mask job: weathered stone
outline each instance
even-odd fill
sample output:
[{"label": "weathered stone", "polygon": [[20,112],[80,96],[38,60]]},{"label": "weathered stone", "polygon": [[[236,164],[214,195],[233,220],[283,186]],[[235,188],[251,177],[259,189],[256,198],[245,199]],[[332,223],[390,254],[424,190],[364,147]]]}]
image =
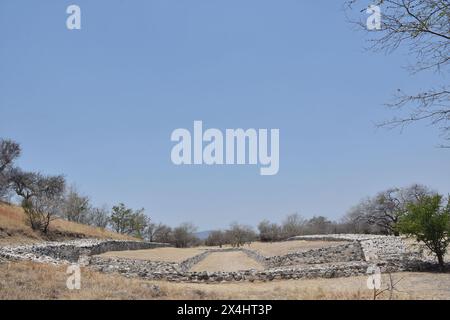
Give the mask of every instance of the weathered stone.
[{"label": "weathered stone", "polygon": [[104,240],[86,239],[84,240],[78,240],[62,242],[45,242],[31,245],[17,246],[10,246],[0,247],[0,256],[9,260],[31,260],[33,261],[57,264],[78,263],[86,265],[87,261],[86,257],[99,254],[110,251],[118,251],[131,250],[146,249],[169,246],[168,244],[133,241],[109,240]]},{"label": "weathered stone", "polygon": [[[376,264],[384,272],[433,270],[437,266],[429,257],[425,257],[420,250],[412,249],[405,245],[402,238],[371,235],[322,235],[296,237],[292,239],[311,240],[328,240],[335,241],[340,240],[346,242],[340,245],[271,257],[265,257],[256,251],[245,248],[209,249],[180,263],[170,262],[137,260],[131,259],[102,257],[96,255],[107,251],[144,249],[165,246],[164,244],[126,241],[100,240],[82,240],[59,243],[44,243],[35,245],[12,247],[0,247],[0,261],[27,260],[57,264],[77,262],[95,270],[108,273],[119,273],[127,277],[137,277],[154,280],[165,280],[177,282],[210,283],[238,281],[271,281],[285,279],[347,277],[366,274],[369,266]],[[234,272],[189,272],[192,267],[213,252],[226,252],[228,251],[242,251],[265,266],[265,271],[245,270]]]}]

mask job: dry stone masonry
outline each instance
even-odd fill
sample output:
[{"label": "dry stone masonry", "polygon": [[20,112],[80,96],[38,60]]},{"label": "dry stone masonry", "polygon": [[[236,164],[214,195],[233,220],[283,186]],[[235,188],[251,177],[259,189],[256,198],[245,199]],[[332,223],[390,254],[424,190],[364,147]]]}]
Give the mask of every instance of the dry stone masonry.
[{"label": "dry stone masonry", "polygon": [[[78,263],[82,262],[90,268],[101,272],[118,273],[128,277],[137,277],[155,280],[165,280],[179,282],[197,282],[212,283],[234,281],[268,281],[286,279],[346,277],[366,274],[369,267],[375,265],[381,268],[384,272],[429,270],[436,265],[418,249],[410,247],[401,237],[370,235],[338,234],[340,235],[317,235],[293,237],[289,240],[326,241],[342,241],[342,244],[322,248],[296,252],[283,255],[267,257],[258,252],[247,247],[239,248],[213,249],[207,249],[202,253],[178,263],[174,262],[152,261],[98,256],[98,254],[110,251],[116,251],[146,249],[168,246],[167,244],[130,241],[104,240],[79,240],[59,243],[49,242],[33,245],[10,247],[0,247],[0,261],[15,260],[31,260],[41,262],[59,264]],[[264,266],[265,270],[245,270],[234,272],[190,272],[191,268],[212,253],[227,251],[241,251]]]},{"label": "dry stone masonry", "polygon": [[61,264],[74,263],[78,262],[80,258],[99,254],[111,251],[118,251],[148,249],[169,246],[166,244],[134,241],[106,240],[87,239],[83,240],[79,240],[60,242],[46,242],[29,245],[0,247],[0,259],[15,260],[29,260],[39,262],[43,262],[55,264]]},{"label": "dry stone masonry", "polygon": [[[290,240],[327,241],[342,241],[342,244],[323,248],[297,252],[279,256],[265,257],[258,252],[247,248],[210,249],[179,264],[171,264],[172,269],[163,264],[155,270],[155,263],[135,263],[129,260],[120,262],[125,264],[122,269],[124,274],[128,276],[139,274],[148,279],[163,279],[171,281],[203,282],[207,283],[216,282],[239,281],[269,281],[281,279],[294,279],[323,277],[327,278],[336,277],[346,277],[366,274],[369,266],[377,265],[385,272],[430,270],[434,265],[422,257],[418,251],[411,250],[400,237],[394,237],[371,235],[320,235],[295,237]],[[236,272],[189,272],[190,268],[213,252],[224,252],[227,251],[242,251],[266,267],[264,271],[250,270],[244,270]],[[108,271],[109,262],[104,260],[91,261],[91,265],[101,271]]]},{"label": "dry stone masonry", "polygon": [[415,259],[420,259],[422,254],[418,247],[412,247],[406,244],[403,237],[394,236],[372,235],[348,234],[332,234],[328,235],[321,235],[299,236],[288,239],[289,240],[325,241],[352,241],[358,243],[362,250],[364,261],[379,261],[410,258]]},{"label": "dry stone masonry", "polygon": [[309,250],[308,251],[288,254],[281,256],[276,256],[268,258],[268,265],[272,267],[289,266],[295,265],[312,264],[337,263],[343,262],[362,261],[364,260],[364,254],[359,242],[355,241],[354,242],[341,245]]}]

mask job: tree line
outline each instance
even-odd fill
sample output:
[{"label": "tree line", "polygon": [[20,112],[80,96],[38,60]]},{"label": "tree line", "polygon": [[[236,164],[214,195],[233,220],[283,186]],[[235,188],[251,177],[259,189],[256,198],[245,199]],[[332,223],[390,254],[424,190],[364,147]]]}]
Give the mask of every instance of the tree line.
[{"label": "tree line", "polygon": [[199,245],[217,246],[230,245],[234,247],[240,247],[255,241],[269,242],[282,241],[298,235],[341,233],[353,233],[397,235],[403,234],[413,236],[419,241],[424,243],[436,256],[440,265],[444,267],[444,258],[450,239],[450,199],[441,195],[425,186],[417,184],[401,188],[389,188],[363,200],[349,210],[345,216],[337,222],[322,216],[317,216],[307,219],[298,214],[290,214],[280,223],[264,220],[259,223],[256,231],[250,226],[233,223],[225,230],[215,230],[210,232],[206,240],[200,240],[196,235],[197,227],[188,221],[173,228],[162,223],[156,223],[146,214],[144,209],[133,210],[121,202],[111,208],[93,206],[89,197],[79,193],[75,187],[68,187],[65,178],[61,175],[50,176],[37,172],[29,172],[15,166],[15,162],[21,154],[21,147],[17,142],[0,138],[0,200],[4,201],[14,196],[18,197],[31,229],[47,234],[51,222],[58,217],[70,221],[102,228],[108,228],[118,233],[154,242],[169,243],[181,248]]},{"label": "tree line", "polygon": [[33,230],[48,234],[51,222],[58,218],[95,227],[107,228],[119,233],[150,241],[170,243],[180,247],[187,247],[200,243],[194,235],[196,227],[189,223],[183,223],[175,229],[161,223],[154,223],[145,212],[144,208],[135,210],[122,203],[117,204],[110,209],[106,206],[99,207],[93,206],[89,197],[80,193],[75,186],[67,186],[66,180],[63,175],[46,175],[39,172],[32,172],[23,170],[14,164],[22,152],[20,144],[12,140],[0,138],[0,201],[9,202],[11,198],[18,198],[27,218],[27,223]]}]

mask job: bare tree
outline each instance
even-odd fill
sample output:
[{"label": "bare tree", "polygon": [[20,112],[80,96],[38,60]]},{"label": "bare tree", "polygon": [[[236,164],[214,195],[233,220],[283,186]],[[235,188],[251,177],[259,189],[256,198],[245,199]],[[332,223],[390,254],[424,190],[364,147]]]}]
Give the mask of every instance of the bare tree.
[{"label": "bare tree", "polygon": [[20,145],[14,141],[2,139],[0,137],[0,200],[5,200],[10,192],[10,179],[11,171],[13,167],[13,162],[19,157],[21,152]]},{"label": "bare tree", "polygon": [[243,225],[241,225],[235,222],[231,224],[230,229],[226,231],[227,236],[228,240],[234,248],[235,247],[239,247],[245,245],[243,244],[248,244],[250,245],[257,237],[256,233],[254,232],[252,227]]},{"label": "bare tree", "polygon": [[101,228],[106,228],[108,225],[110,221],[109,209],[105,206],[103,206],[98,208],[96,207],[90,208],[88,213],[87,222],[90,225]]},{"label": "bare tree", "polygon": [[426,195],[434,194],[430,189],[421,185],[415,184],[405,188],[391,188],[377,194],[375,197],[364,200],[352,209],[350,213],[355,221],[361,223],[366,223],[377,227],[377,231],[381,233],[388,234],[399,235],[399,231],[397,229],[397,224],[399,220],[407,211],[407,206],[412,203],[417,203]]},{"label": "bare tree", "polygon": [[344,233],[351,233],[374,234],[379,234],[384,232],[379,226],[369,223],[368,219],[365,218],[368,212],[367,208],[371,207],[367,204],[371,199],[365,199],[350,209],[343,218],[341,224]]},{"label": "bare tree", "polygon": [[197,229],[193,224],[189,223],[182,223],[182,224],[174,229],[173,232],[174,243],[176,247],[180,248],[184,248],[192,246],[198,242],[198,238],[196,237],[194,233],[195,233]]},{"label": "bare tree", "polygon": [[270,221],[266,220],[263,221],[258,224],[259,235],[260,241],[265,242],[272,242],[281,240],[282,236],[282,227],[275,223],[271,223]]},{"label": "bare tree", "polygon": [[150,218],[148,218],[145,231],[144,232],[144,239],[150,242],[154,242],[156,240],[154,240],[156,232],[158,225],[150,220]]},{"label": "bare tree", "polygon": [[173,243],[173,233],[172,228],[166,225],[159,223],[156,227],[154,231],[153,237],[153,241],[163,243]]},{"label": "bare tree", "polygon": [[57,217],[60,212],[65,188],[65,179],[61,176],[45,176],[39,173],[28,172],[24,172],[18,169],[14,169],[11,175],[11,179],[12,185],[15,191],[22,199],[22,206],[27,216],[29,222],[33,230],[39,230],[44,233],[48,233],[48,228],[52,220]]},{"label": "bare tree", "polygon": [[11,140],[7,140],[3,139],[0,138],[0,173],[6,170],[6,169],[12,165],[13,161],[19,157],[21,153],[21,149],[19,144]]},{"label": "bare tree", "polygon": [[296,213],[290,215],[288,215],[282,224],[282,230],[283,236],[284,238],[288,238],[300,235],[304,232],[306,221],[303,217]]},{"label": "bare tree", "polygon": [[207,238],[205,242],[207,246],[219,246],[221,249],[223,245],[227,243],[227,241],[225,233],[221,230],[213,230],[215,231],[211,231]]},{"label": "bare tree", "polygon": [[325,217],[321,216],[316,216],[307,221],[305,233],[308,234],[326,234],[330,233],[333,223]]},{"label": "bare tree", "polygon": [[[438,73],[447,73],[450,60],[450,4],[448,0],[378,0],[374,3],[380,7],[382,12],[381,29],[370,31],[369,49],[392,52],[401,47],[405,47],[416,59],[415,63],[409,66],[410,72],[415,73],[427,70],[432,70]],[[391,128],[398,127],[402,128],[409,124],[419,121],[426,121],[438,127],[444,140],[450,140],[450,87],[444,77],[442,77],[443,85],[413,94],[406,93],[399,89],[394,101],[387,105],[391,108],[406,112],[378,125]],[[346,0],[347,7],[351,10],[357,8],[367,8],[369,1],[359,0]],[[355,23],[363,30],[367,31],[366,22],[362,19],[350,18],[351,22]]]},{"label": "bare tree", "polygon": [[91,207],[89,197],[80,195],[75,186],[71,186],[68,191],[64,198],[62,206],[62,211],[63,215],[67,220],[79,223],[88,224],[89,214]]}]

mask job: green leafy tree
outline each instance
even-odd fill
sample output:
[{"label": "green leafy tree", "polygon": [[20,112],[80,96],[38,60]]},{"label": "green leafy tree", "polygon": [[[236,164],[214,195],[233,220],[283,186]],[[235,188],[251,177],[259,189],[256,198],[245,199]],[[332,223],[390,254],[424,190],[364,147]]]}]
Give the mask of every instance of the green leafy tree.
[{"label": "green leafy tree", "polygon": [[120,203],[112,208],[111,220],[110,221],[113,230],[119,233],[125,234],[130,232],[131,226],[131,221],[133,213],[132,209],[128,208],[122,203]]},{"label": "green leafy tree", "polygon": [[447,201],[447,204],[444,204],[443,195],[438,195],[427,196],[423,197],[420,202],[412,203],[407,206],[407,212],[400,220],[398,224],[398,229],[402,233],[414,236],[418,242],[423,242],[429,250],[435,254],[438,260],[441,270],[444,270],[444,259],[450,240],[449,236],[450,232],[450,197]]},{"label": "green leafy tree", "polygon": [[148,217],[144,214],[144,209],[141,209],[134,212],[133,213],[131,219],[131,230],[130,234],[134,236],[142,239],[144,236],[145,230],[149,221]]},{"label": "green leafy tree", "polygon": [[112,208],[112,213],[110,219],[110,223],[113,230],[119,233],[134,236],[139,238],[143,238],[144,231],[147,225],[148,219],[144,213],[144,209],[140,209],[135,211],[131,208],[127,208],[122,202]]}]

